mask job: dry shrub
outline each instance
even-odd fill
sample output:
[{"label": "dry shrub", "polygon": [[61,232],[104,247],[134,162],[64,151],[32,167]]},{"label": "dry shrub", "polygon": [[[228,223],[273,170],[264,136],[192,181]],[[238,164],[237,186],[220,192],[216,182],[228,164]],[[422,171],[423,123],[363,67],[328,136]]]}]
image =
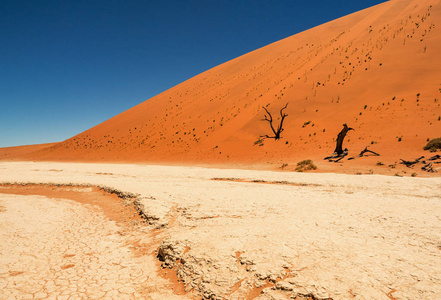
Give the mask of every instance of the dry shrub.
[{"label": "dry shrub", "polygon": [[303,172],[311,170],[316,170],[317,168],[317,167],[313,162],[312,160],[308,159],[297,163],[297,166],[295,170],[298,172]]},{"label": "dry shrub", "polygon": [[434,152],[441,148],[441,137],[439,138],[435,138],[429,141],[423,149],[426,150],[431,150],[429,151]]}]

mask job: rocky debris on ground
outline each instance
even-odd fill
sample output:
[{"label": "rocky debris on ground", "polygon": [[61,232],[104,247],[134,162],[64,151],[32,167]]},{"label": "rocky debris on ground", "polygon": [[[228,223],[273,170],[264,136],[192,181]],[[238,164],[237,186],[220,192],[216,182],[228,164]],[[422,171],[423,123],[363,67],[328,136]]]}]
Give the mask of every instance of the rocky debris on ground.
[{"label": "rocky debris on ground", "polygon": [[[188,240],[177,241],[179,240],[166,239],[162,242],[157,251],[159,260],[162,261],[162,267],[167,268],[174,269],[178,277],[184,284],[186,292],[195,291],[201,295],[206,299],[224,299],[236,295],[241,295],[249,293],[253,290],[261,288],[265,286],[275,286],[277,290],[290,291],[294,294],[293,287],[288,285],[289,284],[296,286],[294,281],[281,282],[282,278],[292,275],[289,270],[284,261],[280,260],[279,267],[263,263],[256,265],[251,256],[238,251],[229,255],[223,255],[211,253],[200,253],[193,251]],[[266,292],[269,295],[273,292]],[[303,295],[299,291],[298,295]],[[301,291],[305,294],[304,290]]]},{"label": "rocky debris on ground", "polygon": [[130,199],[134,199],[141,195],[138,194],[119,190],[112,187],[104,186],[99,186],[99,188],[108,193],[117,195],[120,198],[125,200]]},{"label": "rocky debris on ground", "polygon": [[329,293],[324,289],[319,287],[315,287],[309,288],[301,285],[293,278],[289,278],[282,281],[277,282],[274,286],[263,289],[261,295],[256,299],[261,300],[285,299],[308,300],[336,300],[330,297],[329,298]]},{"label": "rocky debris on ground", "polygon": [[168,226],[171,209],[169,206],[165,205],[163,201],[160,201],[153,197],[137,197],[134,201],[135,206],[142,216],[147,222],[148,224],[153,225],[155,229],[159,229]]},{"label": "rocky debris on ground", "polygon": [[191,248],[188,241],[179,241],[167,239],[162,242],[157,251],[159,260],[162,261],[162,267],[167,268],[174,268],[178,277],[184,284],[186,292],[195,291],[207,299],[223,299],[224,295],[228,294],[230,286],[234,283],[234,277],[230,277],[231,273],[220,272],[216,271],[222,268],[222,262],[215,261],[208,255],[195,255],[191,252]]}]

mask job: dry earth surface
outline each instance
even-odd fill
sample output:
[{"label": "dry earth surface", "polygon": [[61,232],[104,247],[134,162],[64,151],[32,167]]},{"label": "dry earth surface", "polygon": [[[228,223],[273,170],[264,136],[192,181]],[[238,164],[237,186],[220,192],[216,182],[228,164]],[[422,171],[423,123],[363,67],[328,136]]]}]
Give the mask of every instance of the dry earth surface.
[{"label": "dry earth surface", "polygon": [[[441,178],[392,177],[377,175],[316,174],[148,165],[24,162],[1,162],[0,167],[0,224],[1,230],[0,261],[0,298],[102,298],[173,298],[282,299],[310,297],[316,299],[440,299],[441,292]],[[120,206],[112,195],[103,200],[98,197],[105,192],[92,186],[106,187],[106,191],[120,194]],[[18,187],[7,183],[36,183],[44,185]],[[146,220],[141,222],[134,210],[135,206]],[[186,295],[180,293],[179,286],[186,290]]]},{"label": "dry earth surface", "polygon": [[[0,260],[0,299],[181,299],[188,298],[179,293],[169,281],[157,276],[159,267],[152,256],[138,255],[149,247],[140,247],[138,240],[140,234],[146,235],[141,226],[139,214],[133,214],[133,208],[116,197],[104,193],[96,188],[86,187],[29,185],[23,186],[3,185],[0,189]],[[105,210],[97,210],[96,204]]]}]

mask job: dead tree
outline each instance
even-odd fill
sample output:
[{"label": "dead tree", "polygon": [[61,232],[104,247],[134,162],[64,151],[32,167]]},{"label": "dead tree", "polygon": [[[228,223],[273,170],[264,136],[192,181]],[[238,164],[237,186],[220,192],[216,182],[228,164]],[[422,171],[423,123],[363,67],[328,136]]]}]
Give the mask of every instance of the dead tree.
[{"label": "dead tree", "polygon": [[350,130],[355,130],[352,128],[348,127],[346,123],[344,125],[343,123],[343,128],[339,134],[338,134],[336,143],[336,147],[333,154],[331,156],[324,158],[330,160],[334,158],[340,158],[334,162],[338,162],[339,161],[348,154],[348,149],[343,149],[343,141],[346,135]]},{"label": "dead tree", "polygon": [[368,147],[369,146],[365,147],[365,149],[361,151],[359,155],[354,157],[348,158],[348,160],[350,160],[354,159],[358,157],[362,157],[366,154],[364,153],[370,153],[374,155],[375,156],[379,156],[381,155],[373,151],[369,150],[368,151]]},{"label": "dead tree", "polygon": [[264,121],[268,121],[272,130],[274,134],[274,136],[265,135],[259,137],[264,138],[275,138],[273,139],[278,140],[281,138],[280,134],[284,131],[283,126],[284,119],[288,116],[282,111],[287,108],[288,103],[286,103],[286,104],[280,111],[281,119],[279,125],[276,130],[273,125],[273,119],[271,114],[264,106],[263,108],[266,112],[264,119],[261,120]]},{"label": "dead tree", "polygon": [[437,172],[433,169],[432,164],[433,163],[429,163],[427,164],[421,167],[423,168],[420,168],[424,171],[430,172],[432,173]]},{"label": "dead tree", "polygon": [[[342,147],[343,143],[343,141],[346,135],[350,130],[354,130],[353,128],[349,128],[346,123],[344,125],[343,123],[343,128],[339,134],[338,134],[336,147],[334,151],[334,153],[335,153],[340,156],[340,155],[344,153],[344,151]],[[348,150],[346,149],[345,149],[346,151]]]},{"label": "dead tree", "polygon": [[[408,161],[401,159],[399,160],[401,160],[400,164],[403,164],[407,166],[405,167],[411,167],[415,164],[419,163],[424,157],[425,156],[420,156],[422,157],[418,158],[413,161]],[[424,161],[423,163],[425,163]]]},{"label": "dead tree", "polygon": [[426,161],[423,161],[423,162],[425,165],[420,168],[424,171],[425,171],[433,173],[438,171],[433,169],[433,164],[440,164],[441,162],[436,160],[441,160],[441,155],[436,155],[427,159],[427,160],[432,162],[426,163]]},{"label": "dead tree", "polygon": [[441,155],[437,155],[433,156],[428,159],[429,161],[433,161],[436,160],[441,159]]}]

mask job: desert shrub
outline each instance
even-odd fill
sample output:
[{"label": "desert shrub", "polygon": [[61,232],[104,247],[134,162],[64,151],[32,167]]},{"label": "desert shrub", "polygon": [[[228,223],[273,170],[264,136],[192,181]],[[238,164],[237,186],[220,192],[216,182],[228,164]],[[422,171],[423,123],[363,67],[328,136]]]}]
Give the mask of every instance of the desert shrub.
[{"label": "desert shrub", "polygon": [[317,168],[317,167],[313,162],[312,160],[308,159],[306,160],[304,160],[297,163],[297,166],[295,170],[298,172],[302,172],[310,170],[316,170]]},{"label": "desert shrub", "polygon": [[431,150],[429,151],[434,152],[441,148],[441,137],[439,138],[435,138],[431,140],[425,145],[423,149],[426,150]]}]

